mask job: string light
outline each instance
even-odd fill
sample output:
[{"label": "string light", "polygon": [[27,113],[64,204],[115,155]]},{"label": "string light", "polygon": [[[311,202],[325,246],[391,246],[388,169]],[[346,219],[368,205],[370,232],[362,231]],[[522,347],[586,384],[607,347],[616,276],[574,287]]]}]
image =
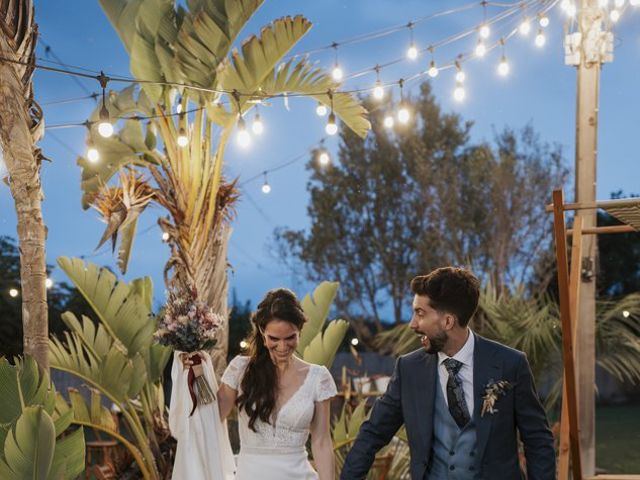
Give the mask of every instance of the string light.
[{"label": "string light", "polygon": [[384,118],[383,123],[385,127],[389,129],[393,128],[394,124],[395,123],[394,118],[391,114],[387,114]]},{"label": "string light", "polygon": [[264,125],[261,119],[261,117],[258,111],[257,110],[252,124],[252,132],[256,135],[262,135],[264,131]]},{"label": "string light", "polygon": [[620,17],[620,13],[619,10],[615,9],[614,9],[610,11],[610,17],[611,21],[615,23],[619,21]]},{"label": "string light", "polygon": [[628,318],[630,316],[630,312],[626,310],[625,309],[622,313],[622,314],[624,318]]},{"label": "string light", "polygon": [[406,105],[404,98],[403,88],[404,84],[404,80],[400,78],[399,82],[400,94],[400,107],[397,114],[397,118],[400,124],[405,124],[409,123],[410,118],[410,114],[409,110]]},{"label": "string light", "polygon": [[548,27],[549,23],[549,18],[545,15],[540,13],[539,24],[542,28],[544,28]]},{"label": "string light", "polygon": [[461,82],[456,82],[456,86],[454,90],[453,95],[454,99],[458,102],[462,102],[465,98],[466,94],[463,83]]},{"label": "string light", "polygon": [[477,57],[482,58],[486,53],[486,47],[482,39],[478,39],[478,41],[475,49],[475,53]]},{"label": "string light", "polygon": [[181,125],[179,129],[177,140],[177,142],[178,146],[182,147],[186,147],[188,145],[189,141],[186,130],[185,129],[183,125],[184,121],[185,123],[184,113],[180,113],[179,122]]},{"label": "string light", "polygon": [[577,8],[575,4],[571,2],[567,8],[566,12],[569,17],[575,17],[575,16],[577,12]]},{"label": "string light", "polygon": [[428,75],[432,78],[438,77],[437,76],[439,72],[439,71],[436,65],[434,57],[434,51],[433,47],[429,47],[429,50],[431,54],[431,58],[430,65],[428,71]]},{"label": "string light", "polygon": [[331,159],[329,153],[325,150],[321,150],[318,156],[318,161],[321,166],[327,166],[330,162]]},{"label": "string light", "polygon": [[480,28],[479,30],[479,34],[481,38],[486,39],[490,36],[490,28],[487,24],[483,24]]},{"label": "string light", "polygon": [[535,38],[535,44],[538,48],[542,48],[545,44],[546,42],[546,38],[542,30],[543,29],[539,29],[537,34]]},{"label": "string light", "polygon": [[407,51],[407,57],[411,60],[415,60],[418,56],[418,50],[415,44],[413,37],[413,24],[411,21],[408,25],[408,27],[410,31],[410,45]]},{"label": "string light", "polygon": [[503,37],[500,41],[502,53],[500,62],[497,69],[499,75],[502,76],[507,76],[510,70],[510,67],[506,57],[505,50],[505,41]]},{"label": "string light", "polygon": [[170,236],[168,232],[163,232],[161,238],[163,242],[167,242],[169,240]]},{"label": "string light", "polygon": [[87,142],[87,158],[89,162],[94,164],[98,162],[100,158],[100,155],[98,150],[95,146],[91,138],[90,136]]},{"label": "string light", "polygon": [[269,194],[271,191],[271,187],[267,179],[267,173],[265,170],[264,175],[264,182],[262,186],[262,193],[267,194]]},{"label": "string light", "polygon": [[316,108],[316,114],[321,117],[326,115],[328,112],[328,111],[327,107],[323,104],[319,102]]},{"label": "string light", "polygon": [[244,340],[240,341],[239,345],[242,350],[246,349],[248,347],[248,343]]},{"label": "string light", "polygon": [[375,86],[373,90],[373,94],[374,98],[378,100],[382,100],[384,97],[384,89],[380,80],[379,75],[380,67],[376,65],[376,81]]},{"label": "string light", "polygon": [[240,103],[240,96],[238,91],[234,89],[232,95],[237,105],[238,117],[236,141],[238,145],[242,148],[247,148],[251,143],[251,137],[246,127],[246,122],[242,114],[242,111]]},{"label": "string light", "polygon": [[9,290],[9,295],[13,298],[17,297],[19,293],[19,291],[17,289],[13,288]]},{"label": "string light", "polygon": [[456,72],[455,79],[457,83],[462,83],[464,82],[466,78],[466,74],[465,73],[462,69],[461,65],[458,60],[455,63],[456,68]]},{"label": "string light", "polygon": [[330,101],[331,110],[328,119],[328,121],[325,127],[325,130],[328,135],[334,135],[337,133],[338,129],[336,122],[336,117],[334,112],[333,99],[333,93],[329,89],[328,94]]},{"label": "string light", "polygon": [[530,33],[531,29],[531,23],[529,19],[525,18],[522,22],[519,27],[519,31],[521,35],[526,36]]},{"label": "string light", "polygon": [[343,78],[344,74],[343,75],[343,71],[338,62],[338,44],[334,42],[333,47],[335,50],[335,58],[334,67],[332,71],[332,77],[336,82],[340,82]]},{"label": "string light", "polygon": [[45,282],[45,285],[47,289],[51,289],[53,287],[54,283],[52,279],[51,278],[47,278]]},{"label": "string light", "polygon": [[112,136],[114,131],[113,126],[110,121],[110,117],[109,112],[106,106],[106,98],[105,100],[106,93],[105,93],[109,78],[105,76],[102,71],[98,77],[97,77],[102,89],[102,105],[101,109],[99,113],[99,118],[98,131],[101,136],[108,138]]},{"label": "string light", "polygon": [[359,342],[358,338],[352,338],[350,342],[352,346],[356,346],[360,343]]}]

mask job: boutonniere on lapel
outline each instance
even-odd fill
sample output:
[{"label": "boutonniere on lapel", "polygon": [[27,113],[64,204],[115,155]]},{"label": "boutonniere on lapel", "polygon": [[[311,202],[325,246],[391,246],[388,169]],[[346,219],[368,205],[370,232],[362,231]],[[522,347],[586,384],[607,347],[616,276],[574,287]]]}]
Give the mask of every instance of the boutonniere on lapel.
[{"label": "boutonniere on lapel", "polygon": [[513,386],[510,382],[503,380],[496,381],[490,380],[484,389],[485,393],[483,397],[483,402],[481,412],[481,417],[488,413],[493,414],[499,411],[495,408],[495,404],[499,398],[507,393]]}]

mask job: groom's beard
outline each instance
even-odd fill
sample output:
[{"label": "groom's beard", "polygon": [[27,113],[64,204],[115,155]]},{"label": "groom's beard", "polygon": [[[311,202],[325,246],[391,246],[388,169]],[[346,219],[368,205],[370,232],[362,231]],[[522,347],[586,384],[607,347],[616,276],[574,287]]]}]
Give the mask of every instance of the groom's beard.
[{"label": "groom's beard", "polygon": [[427,353],[435,354],[441,351],[444,347],[448,339],[448,335],[444,330],[434,336],[428,336],[424,334],[422,335],[421,340],[423,347]]}]

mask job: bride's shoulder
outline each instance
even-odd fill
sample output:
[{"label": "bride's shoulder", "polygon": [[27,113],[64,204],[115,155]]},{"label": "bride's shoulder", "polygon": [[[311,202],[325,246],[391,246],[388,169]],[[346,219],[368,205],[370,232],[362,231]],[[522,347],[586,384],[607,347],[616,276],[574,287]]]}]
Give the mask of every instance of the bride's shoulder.
[{"label": "bride's shoulder", "polygon": [[229,366],[230,368],[232,365],[237,368],[244,368],[249,363],[250,357],[245,355],[237,355],[230,361]]}]

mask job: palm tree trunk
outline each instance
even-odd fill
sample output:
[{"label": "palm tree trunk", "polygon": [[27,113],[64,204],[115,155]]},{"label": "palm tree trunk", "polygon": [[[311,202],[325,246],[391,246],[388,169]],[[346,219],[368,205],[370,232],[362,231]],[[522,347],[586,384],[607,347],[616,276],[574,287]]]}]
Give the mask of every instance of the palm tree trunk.
[{"label": "palm tree trunk", "polygon": [[33,20],[33,8],[31,0],[23,0],[7,5],[2,1],[3,16],[0,20],[0,50],[3,56],[16,62],[0,61],[0,143],[9,175],[9,186],[16,206],[18,235],[20,247],[22,310],[24,337],[24,353],[32,355],[42,369],[48,369],[48,311],[46,295],[46,270],[45,243],[46,233],[41,210],[40,153],[33,147],[41,125],[41,113],[33,101],[32,88],[32,78],[36,30]]}]

